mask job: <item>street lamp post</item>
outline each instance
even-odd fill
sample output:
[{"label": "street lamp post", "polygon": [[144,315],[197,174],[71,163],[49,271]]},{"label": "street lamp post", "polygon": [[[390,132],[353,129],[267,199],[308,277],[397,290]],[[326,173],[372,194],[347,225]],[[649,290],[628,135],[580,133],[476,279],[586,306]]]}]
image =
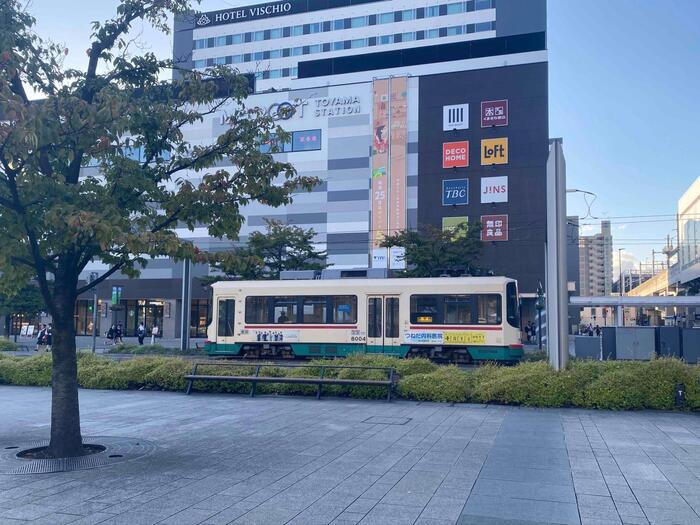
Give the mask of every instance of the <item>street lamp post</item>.
[{"label": "street lamp post", "polygon": [[623,248],[618,248],[618,254],[619,276],[620,296],[624,296],[624,292],[623,273],[621,262],[621,252],[625,249]]}]

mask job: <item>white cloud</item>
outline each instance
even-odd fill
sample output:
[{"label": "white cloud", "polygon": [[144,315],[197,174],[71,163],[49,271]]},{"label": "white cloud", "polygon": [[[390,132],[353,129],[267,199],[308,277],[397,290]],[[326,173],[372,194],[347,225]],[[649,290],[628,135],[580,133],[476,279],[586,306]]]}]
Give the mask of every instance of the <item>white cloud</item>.
[{"label": "white cloud", "polygon": [[628,225],[629,224],[621,224],[617,226],[616,229],[620,230],[624,230],[627,229]]}]

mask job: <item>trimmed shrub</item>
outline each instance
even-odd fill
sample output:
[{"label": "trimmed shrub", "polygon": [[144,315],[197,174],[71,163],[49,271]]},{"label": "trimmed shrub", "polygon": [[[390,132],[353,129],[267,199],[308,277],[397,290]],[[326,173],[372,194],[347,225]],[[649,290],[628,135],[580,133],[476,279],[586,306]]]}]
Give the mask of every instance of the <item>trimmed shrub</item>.
[{"label": "trimmed shrub", "polygon": [[438,367],[435,371],[425,374],[413,374],[399,381],[399,393],[403,398],[425,401],[454,402],[465,402],[470,399],[474,385],[473,376],[468,372],[460,370],[456,365]]},{"label": "trimmed shrub", "polygon": [[646,407],[645,389],[641,383],[639,370],[634,370],[632,366],[627,368],[613,369],[597,378],[585,388],[586,394],[586,406],[593,408],[618,409],[638,409]]},{"label": "trimmed shrub", "polygon": [[555,372],[544,362],[531,362],[512,367],[502,367],[483,375],[480,381],[475,384],[475,398],[482,402],[491,402],[532,406],[555,407],[568,406],[572,404],[572,384],[569,371]]},{"label": "trimmed shrub", "polygon": [[24,358],[18,357],[9,357],[0,361],[0,382],[10,384],[28,386],[47,386],[51,384],[51,366],[52,360],[50,354],[42,354],[40,355]]},{"label": "trimmed shrub", "polygon": [[7,339],[1,338],[0,339],[0,352],[13,351],[17,351],[18,349],[18,345],[12,341]]}]

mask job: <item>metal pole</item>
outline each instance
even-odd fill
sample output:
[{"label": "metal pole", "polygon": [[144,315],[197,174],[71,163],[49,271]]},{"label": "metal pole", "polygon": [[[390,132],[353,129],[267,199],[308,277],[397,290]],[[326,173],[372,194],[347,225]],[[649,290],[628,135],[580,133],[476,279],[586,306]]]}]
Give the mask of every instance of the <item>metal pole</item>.
[{"label": "metal pole", "polygon": [[568,357],[568,294],[566,268],[567,255],[566,182],[566,169],[562,146],[563,139],[551,139],[549,156],[547,163],[547,297],[547,322],[549,363],[556,371],[566,368]]},{"label": "metal pole", "polygon": [[92,342],[92,353],[94,354],[96,351],[97,325],[97,311],[98,305],[97,290],[93,288],[93,319]]},{"label": "metal pole", "polygon": [[542,309],[538,309],[538,349],[542,351]]},{"label": "metal pole", "polygon": [[181,329],[180,348],[181,352],[186,353],[189,349],[189,336],[190,314],[190,266],[191,264],[189,260],[184,260],[183,264],[181,310]]},{"label": "metal pole", "polygon": [[624,297],[623,275],[622,267],[621,262],[621,252],[625,249],[623,248],[619,248],[618,251],[619,276],[619,278],[620,295]]}]

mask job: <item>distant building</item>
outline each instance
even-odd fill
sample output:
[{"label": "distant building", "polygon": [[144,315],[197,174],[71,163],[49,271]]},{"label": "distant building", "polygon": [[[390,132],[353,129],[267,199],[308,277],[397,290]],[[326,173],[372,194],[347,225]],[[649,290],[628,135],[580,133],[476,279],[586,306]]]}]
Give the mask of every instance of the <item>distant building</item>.
[{"label": "distant building", "polygon": [[677,217],[678,235],[677,250],[674,251],[669,273],[669,281],[682,286],[700,277],[700,177],[698,177],[681,197],[678,202],[678,213]]},{"label": "distant building", "polygon": [[610,221],[601,221],[601,233],[589,236],[579,236],[579,260],[580,296],[596,296],[611,295],[613,282],[612,259],[612,238]]}]

